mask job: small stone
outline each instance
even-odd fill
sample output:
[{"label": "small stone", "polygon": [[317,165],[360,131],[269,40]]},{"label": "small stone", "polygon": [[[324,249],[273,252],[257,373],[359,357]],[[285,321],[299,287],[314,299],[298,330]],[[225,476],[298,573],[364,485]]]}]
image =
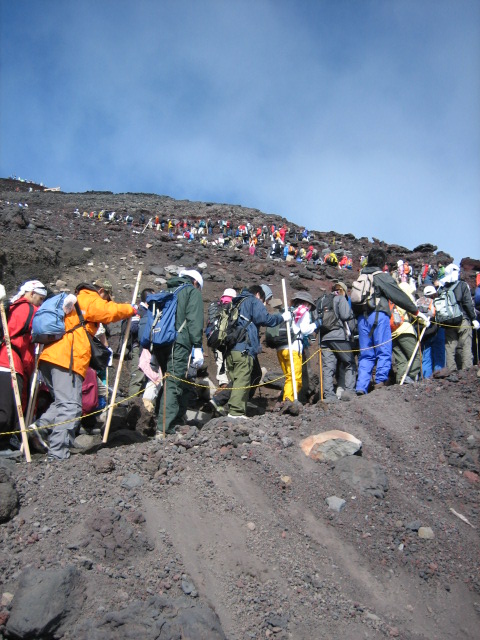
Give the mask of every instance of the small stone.
[{"label": "small stone", "polygon": [[408,530],[413,531],[418,531],[421,526],[421,523],[418,519],[407,524],[405,528]]},{"label": "small stone", "polygon": [[281,480],[284,485],[286,486],[290,486],[292,481],[290,476],[284,475],[285,476],[281,476]]},{"label": "small stone", "polygon": [[256,528],[256,527],[255,523],[251,522],[249,522],[247,523],[247,527],[250,531],[254,531]]},{"label": "small stone", "polygon": [[480,478],[478,474],[472,471],[467,471],[463,472],[463,477],[468,481],[473,484],[475,484],[479,482]]},{"label": "small stone", "polygon": [[344,508],[346,504],[346,501],[336,496],[331,496],[327,498],[326,497],[326,502],[329,508],[334,511],[339,512],[341,512]]},{"label": "small stone", "polygon": [[422,538],[423,539],[432,539],[436,536],[435,535],[433,531],[430,527],[420,527],[418,530],[418,537]]}]

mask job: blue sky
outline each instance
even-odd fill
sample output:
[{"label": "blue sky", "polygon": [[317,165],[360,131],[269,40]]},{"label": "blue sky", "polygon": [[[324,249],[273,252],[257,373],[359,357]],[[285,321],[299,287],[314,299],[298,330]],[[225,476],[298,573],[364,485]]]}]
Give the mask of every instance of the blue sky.
[{"label": "blue sky", "polygon": [[429,241],[456,257],[480,257],[480,3],[476,0],[217,0],[0,0],[0,177],[14,174],[68,191],[99,190],[149,192],[185,199],[239,204],[275,213],[314,229],[381,238],[410,248]]}]

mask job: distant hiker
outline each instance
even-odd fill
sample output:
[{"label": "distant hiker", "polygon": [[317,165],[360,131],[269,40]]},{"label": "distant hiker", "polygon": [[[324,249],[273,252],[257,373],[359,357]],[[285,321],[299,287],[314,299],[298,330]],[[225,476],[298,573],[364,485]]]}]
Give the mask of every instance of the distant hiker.
[{"label": "distant hiker", "polygon": [[43,415],[35,421],[34,427],[42,428],[51,426],[47,460],[51,462],[70,458],[70,449],[74,442],[76,430],[82,415],[82,383],[90,363],[91,353],[90,342],[86,332],[93,336],[97,331],[99,323],[109,324],[133,316],[137,312],[131,304],[118,304],[110,300],[110,295],[104,288],[81,283],[77,286],[74,297],[71,293],[65,300],[71,304],[76,300],[86,323],[85,328],[81,326],[75,308],[65,314],[65,333],[61,339],[45,345],[39,360],[39,368],[43,379],[55,400]]},{"label": "distant hiker", "polygon": [[[419,311],[414,303],[399,287],[390,274],[383,272],[383,268],[386,263],[386,254],[382,249],[374,248],[369,253],[366,266],[361,272],[360,277],[352,286],[352,309],[357,317],[360,349],[358,364],[358,373],[356,391],[358,395],[367,394],[371,379],[372,371],[376,366],[375,381],[375,388],[384,386],[388,379],[392,361],[392,343],[390,323],[390,312],[389,300],[396,304],[421,321],[428,325],[429,321],[427,317]],[[361,301],[361,296],[357,296],[358,287],[357,282],[368,289],[367,297]]]},{"label": "distant hiker", "polygon": [[[46,296],[47,292],[43,284],[36,279],[23,283],[18,292],[11,300],[6,309],[7,323],[11,344],[14,364],[18,387],[22,402],[22,410],[26,410],[28,398],[28,383],[34,369],[35,360],[34,349],[31,339],[31,327],[34,314]],[[3,326],[0,325],[2,332],[0,343],[0,434],[17,429],[18,421],[15,399],[12,386],[12,372],[3,333]],[[15,435],[12,441],[15,448],[20,447],[20,441]],[[9,442],[6,437],[4,442],[0,441],[0,449],[8,446]],[[32,434],[30,438],[34,447],[37,442],[36,434]]]},{"label": "distant hiker", "polygon": [[274,327],[291,318],[291,314],[287,311],[282,314],[269,314],[265,308],[265,293],[260,285],[254,285],[247,289],[243,289],[239,297],[244,298],[240,304],[238,326],[244,329],[244,334],[238,343],[227,353],[226,362],[233,389],[229,401],[229,417],[236,418],[245,418],[252,371],[255,357],[261,350],[258,332],[260,326]]},{"label": "distant hiker", "polygon": [[[476,318],[475,310],[472,299],[470,289],[467,283],[459,279],[459,274],[460,270],[458,266],[452,263],[447,266],[443,277],[440,281],[441,287],[438,291],[439,296],[445,291],[452,290],[454,293],[454,297],[460,308],[461,314],[461,320],[458,326],[445,326],[446,367],[450,369],[467,369],[473,365],[472,342],[472,328],[478,330],[480,326],[479,322]],[[442,323],[440,319],[435,321]]]},{"label": "distant hiker", "polygon": [[175,433],[175,427],[182,424],[187,409],[188,385],[183,381],[186,377],[189,364],[198,369],[202,366],[204,360],[202,347],[203,329],[203,304],[201,290],[203,286],[203,278],[198,271],[191,269],[180,271],[178,276],[170,279],[167,283],[168,290],[173,291],[181,286],[178,292],[175,327],[178,332],[177,338],[173,345],[162,347],[153,346],[153,351],[164,375],[167,374],[159,407],[157,427],[157,434],[160,438],[163,433],[164,412],[165,414],[165,432],[169,434]]},{"label": "distant hiker", "polygon": [[[291,313],[292,317],[291,330],[291,344],[296,385],[297,397],[302,388],[302,376],[303,372],[302,363],[302,355],[304,347],[304,338],[314,333],[318,328],[318,322],[312,321],[311,314],[315,307],[315,303],[311,295],[306,291],[298,291],[292,295],[291,302]],[[288,344],[288,338],[285,331],[285,343],[277,347],[277,357],[280,365],[285,376],[284,388],[282,397],[283,401],[294,401],[293,379]]]},{"label": "distant hiker", "polygon": [[[346,284],[342,282],[338,282],[332,285],[332,294],[326,294],[317,301],[317,312],[322,323],[319,329],[320,338],[323,376],[322,376],[324,399],[325,403],[333,403],[341,399],[346,400],[355,395],[356,369],[355,356],[353,348],[353,335],[355,327],[355,319],[347,297],[348,290]],[[337,381],[337,390],[334,389],[334,377]]]}]

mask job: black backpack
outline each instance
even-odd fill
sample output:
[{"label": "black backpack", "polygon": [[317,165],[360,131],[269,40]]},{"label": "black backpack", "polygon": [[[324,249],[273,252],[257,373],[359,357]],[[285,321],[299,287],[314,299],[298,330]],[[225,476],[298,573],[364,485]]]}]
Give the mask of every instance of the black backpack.
[{"label": "black backpack", "polygon": [[331,293],[324,293],[316,302],[317,317],[322,320],[322,324],[320,330],[321,335],[324,335],[335,329],[343,328],[341,323],[334,310],[334,302],[335,294]]},{"label": "black backpack", "polygon": [[237,344],[244,341],[247,335],[247,329],[252,320],[248,320],[244,326],[239,326],[238,322],[240,318],[240,306],[246,296],[240,296],[233,301],[227,304],[213,303],[209,306],[209,314],[214,312],[213,304],[218,304],[219,306],[212,323],[208,326],[207,343],[210,348],[224,352],[230,351]]},{"label": "black backpack", "polygon": [[[265,334],[265,343],[267,347],[273,348],[277,348],[288,344],[288,337],[287,328],[285,324],[281,324],[274,327],[267,327]],[[293,341],[295,338],[291,328],[290,330],[291,340]]]}]

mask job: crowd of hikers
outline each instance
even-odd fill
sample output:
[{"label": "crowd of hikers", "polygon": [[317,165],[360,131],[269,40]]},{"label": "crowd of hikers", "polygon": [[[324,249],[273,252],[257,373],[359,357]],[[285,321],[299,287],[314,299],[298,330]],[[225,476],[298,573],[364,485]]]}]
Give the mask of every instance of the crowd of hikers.
[{"label": "crowd of hikers", "polygon": [[[315,301],[307,290],[295,291],[287,301],[285,286],[275,299],[270,284],[255,284],[238,291],[232,286],[226,288],[219,300],[204,309],[202,273],[194,269],[185,269],[169,279],[163,292],[148,288],[141,290],[138,304],[114,302],[111,282],[79,283],[73,293],[62,293],[47,297],[47,288],[38,280],[26,281],[8,302],[1,284],[2,326],[0,349],[0,450],[3,455],[16,455],[21,445],[19,425],[23,419],[30,444],[35,451],[46,453],[50,463],[68,459],[73,451],[83,415],[91,413],[104,420],[109,400],[108,367],[113,358],[107,342],[108,324],[121,321],[129,329],[122,338],[129,349],[131,376],[128,398],[141,397],[146,408],[157,416],[157,438],[163,438],[185,423],[186,413],[193,400],[207,389],[207,399],[214,415],[223,415],[232,420],[247,420],[248,401],[269,375],[258,359],[264,347],[276,351],[283,388],[278,406],[286,410],[309,399],[308,364],[312,354],[319,353],[320,371],[318,401],[329,403],[350,400],[390,384],[413,384],[442,370],[467,369],[479,360],[480,273],[473,296],[467,283],[461,279],[459,267],[452,263],[437,271],[428,265],[422,268],[420,288],[409,265],[400,259],[391,274],[386,264],[386,253],[374,247],[366,258],[356,280],[349,286],[339,279]],[[208,374],[204,360],[204,344],[215,360],[216,384],[204,385]]]}]

